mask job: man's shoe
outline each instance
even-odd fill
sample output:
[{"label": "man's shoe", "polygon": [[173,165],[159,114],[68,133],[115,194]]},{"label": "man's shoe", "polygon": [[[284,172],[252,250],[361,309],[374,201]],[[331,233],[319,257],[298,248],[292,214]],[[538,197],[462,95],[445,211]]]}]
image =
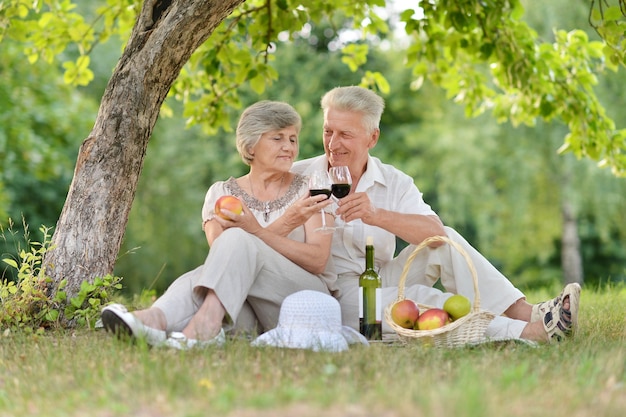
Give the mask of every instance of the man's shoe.
[{"label": "man's shoe", "polygon": [[[564,289],[560,295],[552,300],[533,305],[531,316],[531,322],[541,321],[548,336],[550,341],[561,341],[566,338],[573,335],[577,328],[578,322],[578,312],[581,289],[580,285],[576,283],[569,283]],[[569,301],[569,309],[565,309],[563,306],[566,297]]]}]

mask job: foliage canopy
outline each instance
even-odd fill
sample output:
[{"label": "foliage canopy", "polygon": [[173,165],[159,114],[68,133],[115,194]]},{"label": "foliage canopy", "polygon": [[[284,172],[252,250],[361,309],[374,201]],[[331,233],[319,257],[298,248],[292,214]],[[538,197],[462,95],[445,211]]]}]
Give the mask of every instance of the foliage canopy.
[{"label": "foliage canopy", "polygon": [[[611,169],[615,175],[626,175],[626,130],[617,128],[594,93],[598,74],[607,69],[615,71],[626,62],[624,0],[589,1],[589,21],[601,37],[601,41],[591,40],[583,30],[555,30],[553,42],[543,41],[525,21],[522,2],[518,0],[432,0],[416,2],[420,6],[402,11],[399,18],[410,41],[405,51],[406,64],[412,69],[416,90],[428,79],[446,90],[449,98],[464,105],[467,116],[476,116],[490,110],[498,120],[509,120],[515,124],[533,125],[539,120],[559,119],[569,127],[560,150],[591,159]],[[194,54],[169,93],[185,103],[185,115],[191,124],[201,124],[207,133],[213,133],[221,127],[230,131],[229,108],[241,107],[237,87],[247,83],[259,94],[279,76],[272,65],[274,44],[279,40],[302,36],[307,23],[328,19],[337,31],[357,31],[359,38],[341,44],[345,63],[353,70],[367,65],[368,47],[364,39],[373,37],[382,40],[393,36],[383,8],[387,2],[380,0],[356,2],[301,0],[248,0],[235,10]],[[78,4],[69,0],[48,0],[44,1],[8,0],[0,3],[0,39],[10,37],[23,43],[25,54],[31,62],[41,59],[51,62],[57,59],[63,62],[65,83],[85,86],[94,78],[90,68],[90,54],[94,46],[116,36],[127,39],[142,4],[139,0],[103,0],[95,15],[82,11]],[[381,72],[367,71],[360,84],[389,93],[389,85]]]}]

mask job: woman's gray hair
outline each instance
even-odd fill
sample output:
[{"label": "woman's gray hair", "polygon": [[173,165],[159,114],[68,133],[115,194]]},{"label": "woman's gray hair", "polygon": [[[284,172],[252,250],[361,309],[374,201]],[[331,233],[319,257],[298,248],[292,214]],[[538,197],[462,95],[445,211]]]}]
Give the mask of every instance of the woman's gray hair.
[{"label": "woman's gray hair", "polygon": [[361,113],[363,117],[364,128],[370,133],[379,128],[380,120],[385,106],[384,99],[371,90],[356,86],[348,86],[346,87],[338,87],[331,90],[324,95],[321,100],[321,105],[325,116],[327,111],[331,108],[344,111],[353,111]]},{"label": "woman's gray hair", "polygon": [[245,109],[240,118],[236,131],[236,143],[237,149],[244,162],[249,166],[254,157],[250,151],[258,142],[263,134],[288,127],[294,126],[298,135],[302,125],[301,117],[293,107],[287,103],[283,102],[263,100],[252,105]]}]

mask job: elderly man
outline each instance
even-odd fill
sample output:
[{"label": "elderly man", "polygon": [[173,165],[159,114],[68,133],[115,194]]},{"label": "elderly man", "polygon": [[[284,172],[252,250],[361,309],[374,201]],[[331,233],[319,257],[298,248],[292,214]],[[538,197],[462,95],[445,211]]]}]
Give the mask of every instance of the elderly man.
[{"label": "elderly man", "polygon": [[[452,229],[443,225],[436,213],[424,201],[412,177],[368,154],[380,138],[379,122],[384,108],[384,100],[372,91],[359,87],[337,87],[325,94],[321,101],[324,116],[323,139],[325,154],[295,163],[291,171],[307,175],[316,170],[327,169],[332,166],[348,166],[352,177],[352,187],[349,195],[339,200],[336,212],[338,228],[333,237],[332,256],[338,276],[337,283],[341,290],[340,300],[343,324],[358,329],[358,277],[364,268],[366,236],[374,236],[376,263],[383,281],[383,305],[393,302],[397,295],[398,281],[407,258],[418,244],[428,237],[437,235],[446,236],[462,246],[473,262],[478,275],[481,307],[494,313],[496,317],[487,329],[487,336],[496,339],[524,339],[539,342],[558,340],[570,335],[576,326],[580,285],[570,284],[554,299],[535,305],[529,304],[523,294],[460,235]],[[440,245],[422,252],[411,262],[411,271],[406,282],[405,296],[421,303],[440,307],[455,292],[474,300],[474,293],[471,276],[464,257],[448,245]],[[408,246],[394,259],[396,236],[408,242]],[[447,292],[442,292],[432,286],[440,279]],[[392,332],[391,328],[383,322],[383,332]]]}]

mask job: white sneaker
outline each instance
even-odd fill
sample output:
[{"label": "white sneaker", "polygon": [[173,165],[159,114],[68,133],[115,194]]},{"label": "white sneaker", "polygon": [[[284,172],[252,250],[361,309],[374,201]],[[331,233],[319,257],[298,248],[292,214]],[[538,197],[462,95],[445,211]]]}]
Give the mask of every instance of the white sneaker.
[{"label": "white sneaker", "polygon": [[226,341],[224,329],[220,329],[220,333],[211,339],[207,340],[188,339],[182,332],[171,332],[169,336],[163,345],[174,349],[183,350],[188,350],[194,348],[202,349],[211,346],[222,346]]},{"label": "white sneaker", "polygon": [[101,315],[102,325],[108,331],[120,336],[126,335],[126,336],[138,339],[145,339],[146,343],[153,346],[159,345],[165,342],[167,335],[165,331],[146,326],[137,318],[131,313],[127,311],[126,307],[120,304],[112,304],[103,308]]}]

